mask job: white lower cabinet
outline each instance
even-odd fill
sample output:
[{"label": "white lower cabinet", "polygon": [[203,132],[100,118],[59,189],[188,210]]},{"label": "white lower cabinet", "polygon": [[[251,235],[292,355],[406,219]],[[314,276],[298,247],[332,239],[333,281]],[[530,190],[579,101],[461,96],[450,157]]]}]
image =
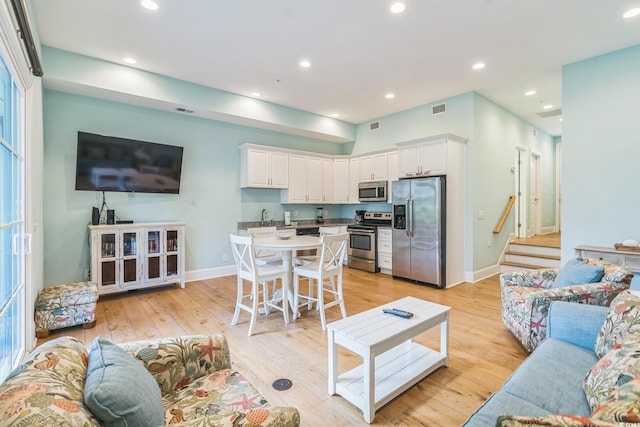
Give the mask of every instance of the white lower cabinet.
[{"label": "white lower cabinet", "polygon": [[97,285],[100,294],[123,292],[128,290],[176,283],[185,288],[184,275],[185,223],[141,223],[140,224],[90,225],[91,281]]},{"label": "white lower cabinet", "polygon": [[381,273],[392,274],[392,232],[391,228],[382,227],[378,227],[377,243],[378,261],[378,265]]}]

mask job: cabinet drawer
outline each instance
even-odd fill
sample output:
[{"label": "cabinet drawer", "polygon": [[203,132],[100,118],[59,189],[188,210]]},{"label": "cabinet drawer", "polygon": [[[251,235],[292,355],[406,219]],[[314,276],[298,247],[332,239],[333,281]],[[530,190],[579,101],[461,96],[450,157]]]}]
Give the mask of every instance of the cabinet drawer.
[{"label": "cabinet drawer", "polygon": [[387,240],[391,241],[392,239],[392,233],[391,229],[387,228],[378,228],[378,239],[381,240]]},{"label": "cabinet drawer", "polygon": [[635,272],[640,272],[640,255],[638,256],[633,256],[625,255],[624,258],[624,267],[629,270]]},{"label": "cabinet drawer", "polygon": [[620,266],[624,265],[624,260],[622,256],[617,254],[613,254],[604,252],[590,251],[582,251],[582,258],[589,258],[599,260],[610,263],[620,265]]},{"label": "cabinet drawer", "polygon": [[382,269],[392,269],[392,257],[391,255],[383,254],[379,254],[378,259],[378,267]]},{"label": "cabinet drawer", "polygon": [[393,242],[384,240],[382,241],[378,240],[378,253],[381,254],[392,254],[392,243]]}]

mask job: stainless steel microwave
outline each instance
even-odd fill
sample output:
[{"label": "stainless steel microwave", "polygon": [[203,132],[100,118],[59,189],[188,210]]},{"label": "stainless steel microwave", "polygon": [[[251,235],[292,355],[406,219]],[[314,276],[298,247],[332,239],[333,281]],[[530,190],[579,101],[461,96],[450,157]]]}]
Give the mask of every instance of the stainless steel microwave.
[{"label": "stainless steel microwave", "polygon": [[388,185],[387,181],[379,181],[375,182],[363,182],[359,183],[358,188],[358,197],[360,202],[387,201],[387,189]]}]

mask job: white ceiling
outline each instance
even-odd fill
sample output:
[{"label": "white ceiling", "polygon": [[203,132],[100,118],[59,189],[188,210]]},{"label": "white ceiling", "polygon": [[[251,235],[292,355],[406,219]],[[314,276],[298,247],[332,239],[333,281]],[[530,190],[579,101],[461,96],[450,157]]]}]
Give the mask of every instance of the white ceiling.
[{"label": "white ceiling", "polygon": [[[407,10],[399,15],[390,14],[388,0],[156,0],[160,7],[154,12],[142,8],[137,0],[31,0],[37,28],[42,44],[118,63],[127,55],[137,59],[136,68],[248,96],[257,90],[264,100],[327,116],[339,112],[339,119],[353,123],[368,122],[386,115],[470,91],[478,92],[552,135],[561,135],[560,116],[538,118],[544,104],[552,104],[554,110],[561,107],[561,67],[566,64],[637,44],[640,40],[640,17],[624,20],[621,15],[628,9],[640,6],[640,0],[406,0]],[[474,71],[471,67],[477,61],[487,62],[484,71]],[[302,58],[310,59],[312,66],[304,70],[297,65]],[[536,95],[527,98],[523,93],[530,89],[538,90]],[[396,93],[393,100],[384,99],[387,92]]]}]

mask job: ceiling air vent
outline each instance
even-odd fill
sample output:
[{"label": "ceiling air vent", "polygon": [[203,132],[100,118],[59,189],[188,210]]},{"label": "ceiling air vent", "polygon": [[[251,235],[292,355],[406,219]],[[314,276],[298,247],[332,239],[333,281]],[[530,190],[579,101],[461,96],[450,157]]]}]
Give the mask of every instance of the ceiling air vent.
[{"label": "ceiling air vent", "polygon": [[555,110],[551,110],[537,113],[538,116],[542,118],[557,116],[562,114],[562,110],[561,109],[557,109]]},{"label": "ceiling air vent", "polygon": [[378,121],[374,121],[376,122],[371,122],[369,125],[369,130],[371,131],[375,131],[379,130],[380,126],[380,122]]},{"label": "ceiling air vent", "polygon": [[432,108],[432,115],[434,116],[446,113],[446,103],[441,103],[443,104],[433,105]]}]

